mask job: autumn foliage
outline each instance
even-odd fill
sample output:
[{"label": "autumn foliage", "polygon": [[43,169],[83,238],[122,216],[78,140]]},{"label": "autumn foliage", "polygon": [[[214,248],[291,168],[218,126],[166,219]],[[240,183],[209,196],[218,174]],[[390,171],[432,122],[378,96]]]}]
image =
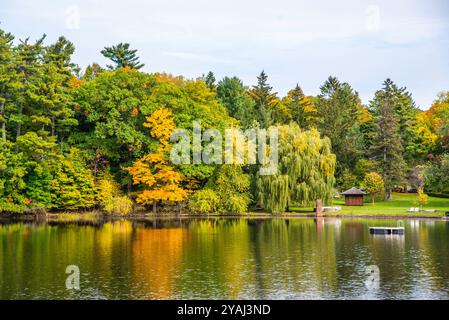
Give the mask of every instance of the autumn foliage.
[{"label": "autumn foliage", "polygon": [[155,153],[150,153],[137,160],[131,167],[123,168],[132,175],[133,184],[142,186],[143,190],[136,198],[137,202],[144,205],[153,205],[154,210],[158,202],[167,203],[175,203],[184,200],[189,192],[181,188],[182,176],[174,167],[170,165],[168,154],[170,150],[169,138],[175,127],[175,126],[172,112],[164,107],[152,113],[151,116],[147,117],[144,126],[150,128],[150,133],[153,138],[157,139],[158,143],[157,149]]}]

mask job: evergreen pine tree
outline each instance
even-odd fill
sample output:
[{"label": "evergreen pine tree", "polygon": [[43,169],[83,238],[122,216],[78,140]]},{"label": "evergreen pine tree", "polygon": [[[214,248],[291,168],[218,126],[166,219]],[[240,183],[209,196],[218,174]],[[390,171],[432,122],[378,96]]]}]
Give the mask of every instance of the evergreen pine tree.
[{"label": "evergreen pine tree", "polygon": [[64,141],[71,128],[79,123],[75,118],[75,112],[73,106],[73,97],[70,93],[70,80],[74,77],[73,72],[77,71],[76,65],[71,62],[71,56],[74,51],[73,44],[65,39],[64,37],[60,37],[55,44],[48,46],[44,48],[43,59],[44,62],[40,69],[39,78],[29,91],[29,96],[33,105],[37,107],[31,116],[32,123],[36,126],[40,127],[38,134],[44,137],[49,136],[55,140]]},{"label": "evergreen pine tree", "polygon": [[103,71],[103,70],[100,65],[96,63],[92,63],[92,64],[87,66],[81,78],[83,80],[89,81],[94,79],[99,73]]},{"label": "evergreen pine tree", "polygon": [[11,109],[12,102],[11,100],[15,91],[18,87],[17,78],[13,63],[12,44],[14,38],[12,34],[7,33],[0,29],[0,128],[1,138],[5,143],[7,140],[7,124],[9,116],[9,109]]},{"label": "evergreen pine tree", "polygon": [[265,128],[269,127],[272,123],[271,115],[272,107],[273,109],[278,101],[276,94],[278,93],[272,92],[273,87],[268,84],[268,77],[263,70],[257,78],[257,85],[253,87],[250,93],[255,102],[256,119],[259,123],[261,128]]},{"label": "evergreen pine tree", "polygon": [[242,127],[246,128],[250,127],[255,118],[254,111],[254,101],[247,92],[246,89],[241,80],[236,77],[229,78],[228,76],[219,81],[217,88],[217,96],[221,103],[227,108],[229,115],[239,120]]},{"label": "evergreen pine tree", "polygon": [[344,172],[353,168],[360,150],[357,137],[359,133],[357,119],[361,111],[361,102],[357,92],[347,83],[342,83],[335,77],[330,76],[320,88],[321,92],[316,101],[317,112],[319,119],[318,127],[323,136],[329,137],[331,141],[333,153],[337,155],[337,164],[336,171],[337,181],[341,183],[341,178]]},{"label": "evergreen pine tree", "polygon": [[203,77],[204,81],[209,89],[214,90],[216,89],[216,85],[215,83],[216,79],[213,72],[211,71],[209,71],[207,75]]},{"label": "evergreen pine tree", "polygon": [[29,122],[29,117],[34,111],[32,107],[32,103],[29,98],[30,92],[35,84],[40,81],[41,63],[43,51],[43,42],[46,36],[44,35],[33,44],[29,43],[29,38],[20,41],[20,42],[14,49],[14,61],[20,87],[15,98],[16,104],[16,112],[11,117],[10,122],[15,125],[15,139],[18,139],[23,133],[22,127]]},{"label": "evergreen pine tree", "polygon": [[129,48],[131,44],[127,43],[119,43],[118,45],[109,47],[105,47],[101,52],[103,56],[111,60],[116,65],[108,65],[107,67],[110,69],[117,69],[123,67],[128,67],[139,70],[145,65],[139,62],[139,57],[136,55],[137,51],[136,49],[132,50]]},{"label": "evergreen pine tree", "polygon": [[373,139],[373,144],[371,147],[372,156],[381,163],[380,172],[383,177],[385,184],[385,195],[387,199],[391,198],[392,189],[397,185],[403,183],[405,163],[403,156],[403,146],[400,131],[400,120],[396,112],[398,102],[396,94],[396,89],[392,81],[388,79],[383,83],[383,89],[377,91],[373,100],[370,106],[371,110],[374,110],[376,128]]}]

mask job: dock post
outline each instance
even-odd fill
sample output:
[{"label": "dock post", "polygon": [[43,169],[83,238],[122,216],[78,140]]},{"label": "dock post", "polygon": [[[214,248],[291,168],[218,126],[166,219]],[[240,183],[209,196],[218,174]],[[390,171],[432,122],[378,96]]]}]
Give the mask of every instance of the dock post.
[{"label": "dock post", "polygon": [[315,209],[316,217],[322,217],[323,215],[323,204],[321,199],[318,199],[316,202],[316,207]]}]

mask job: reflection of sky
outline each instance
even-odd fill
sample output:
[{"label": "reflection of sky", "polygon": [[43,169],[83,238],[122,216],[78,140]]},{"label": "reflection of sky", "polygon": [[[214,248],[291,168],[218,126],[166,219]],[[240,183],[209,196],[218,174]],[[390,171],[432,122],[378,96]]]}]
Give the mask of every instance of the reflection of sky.
[{"label": "reflection of sky", "polygon": [[358,1],[354,0],[332,1],[296,1],[290,0],[266,1],[240,1],[234,0],[215,2],[209,0],[127,1],[100,0],[96,1],[29,1],[19,0],[1,4],[0,15],[1,27],[22,38],[29,36],[35,38],[46,32],[49,39],[54,40],[60,35],[66,35],[76,45],[75,61],[84,67],[92,61],[106,63],[100,53],[102,47],[120,42],[129,42],[138,49],[146,71],[163,71],[195,78],[212,69],[219,78],[226,75],[238,75],[248,85],[253,84],[261,68],[266,70],[274,87],[280,94],[284,94],[298,82],[308,94],[317,94],[322,83],[331,74],[350,83],[359,91],[364,102],[368,101],[386,78],[390,77],[400,85],[408,87],[421,107],[426,109],[439,91],[449,90],[449,4],[443,0]]}]

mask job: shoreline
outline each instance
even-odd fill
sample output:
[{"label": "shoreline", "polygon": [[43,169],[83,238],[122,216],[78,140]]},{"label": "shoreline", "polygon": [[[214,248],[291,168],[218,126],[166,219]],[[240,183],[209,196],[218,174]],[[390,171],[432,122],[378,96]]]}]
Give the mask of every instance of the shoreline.
[{"label": "shoreline", "polygon": [[87,212],[72,212],[50,213],[38,216],[18,214],[0,214],[0,222],[21,221],[38,221],[42,222],[46,221],[53,222],[76,222],[99,221],[137,220],[158,219],[250,219],[268,219],[281,218],[285,219],[294,218],[313,218],[324,219],[335,218],[339,219],[343,218],[387,219],[395,220],[406,219],[421,219],[449,221],[449,217],[438,215],[438,216],[426,214],[402,215],[393,214],[389,215],[379,214],[324,214],[321,216],[317,216],[313,213],[295,213],[273,214],[261,212],[259,213],[252,212],[245,214],[235,214],[213,215],[197,214],[161,213],[153,214],[155,213],[131,214],[126,216],[116,215],[109,215],[105,214],[100,211],[91,211]]}]

